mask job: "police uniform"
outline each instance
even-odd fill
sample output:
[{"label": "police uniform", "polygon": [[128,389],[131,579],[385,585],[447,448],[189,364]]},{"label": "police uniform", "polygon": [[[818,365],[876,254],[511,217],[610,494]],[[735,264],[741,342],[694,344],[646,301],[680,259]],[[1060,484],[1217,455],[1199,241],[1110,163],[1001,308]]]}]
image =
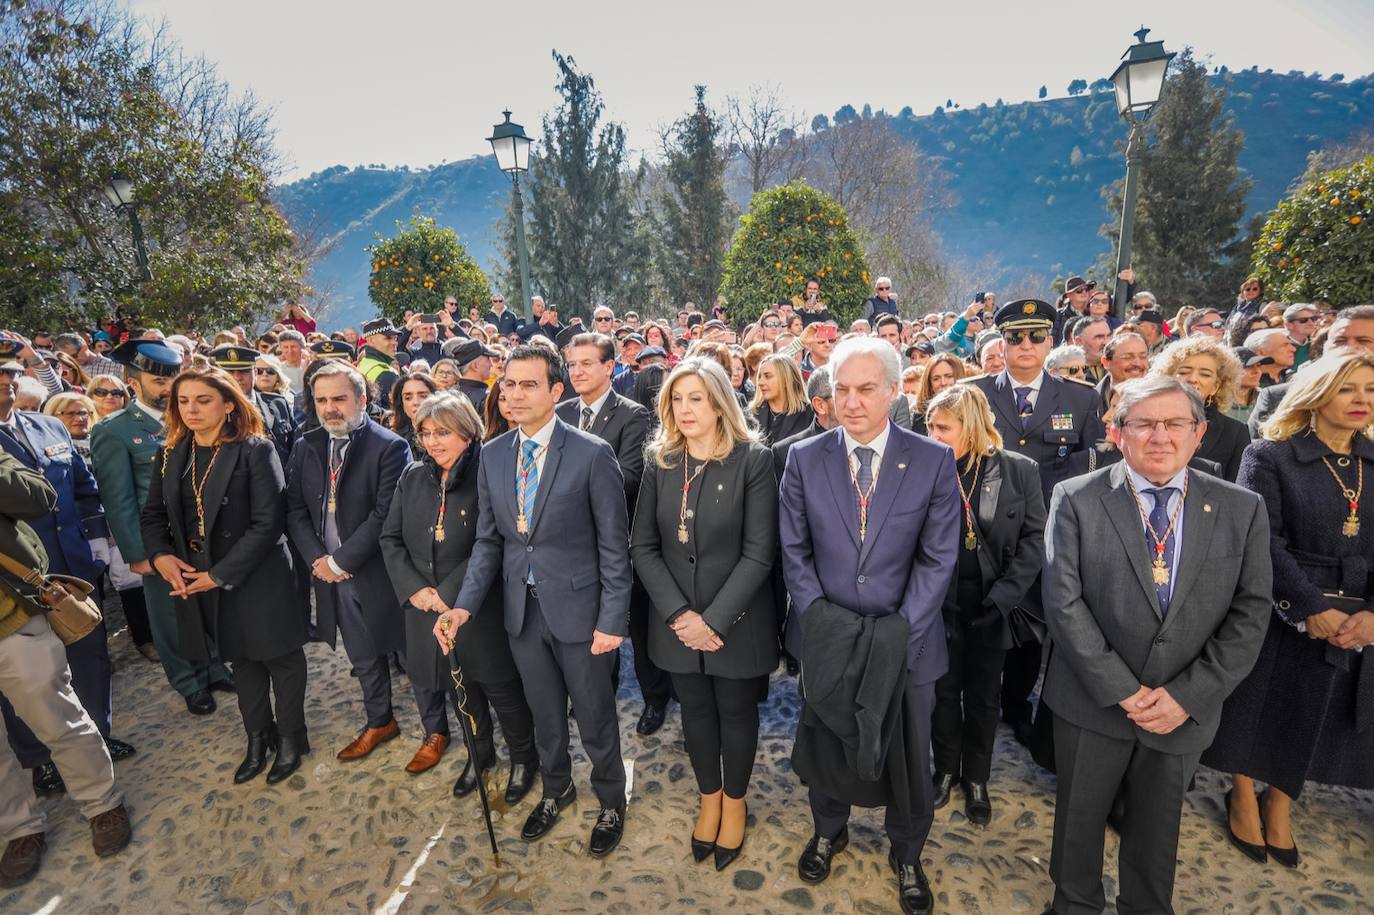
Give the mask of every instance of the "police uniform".
[{"label": "police uniform", "polygon": [[[258,411],[264,423],[265,430],[274,442],[281,465],[285,468],[298,433],[291,406],[285,397],[279,394],[259,392],[255,386],[248,397]],[[210,357],[216,366],[231,372],[254,370],[258,354],[255,349],[234,345],[223,345],[211,351]]]},{"label": "police uniform", "polygon": [[[94,426],[91,433],[91,461],[106,511],[108,527],[127,564],[148,560],[140,529],[140,516],[165,433],[162,420],[146,405],[130,397],[128,406],[107,416]],[[167,680],[179,694],[203,709],[208,701],[210,685],[232,682],[228,671],[218,660],[208,662],[187,660],[180,652],[175,606],[166,582],[157,573],[142,576],[150,628]],[[127,341],[110,354],[132,371],[172,378],[180,372],[181,354],[159,341]]]},{"label": "police uniform", "polygon": [[[1045,504],[1049,503],[1054,484],[1070,475],[1069,456],[1092,448],[1104,435],[1099,413],[1101,401],[1093,387],[1048,374],[1042,367],[1036,386],[1019,385],[1005,369],[999,375],[978,377],[965,382],[981,389],[990,403],[996,427],[1003,439],[1004,449],[1028,456],[1039,464]],[[1016,728],[1018,738],[1026,742],[1030,739],[1031,713],[1028,697],[1038,677],[1041,660],[1040,646],[1030,643],[1009,650],[1005,663],[1002,690],[1003,716]],[[1049,337],[1057,319],[1054,308],[1042,300],[1024,299],[1007,303],[996,312],[995,323],[1004,337],[1022,333]],[[1033,610],[1040,606],[1040,584],[1038,578],[1025,597]]]},{"label": "police uniform", "polygon": [[[364,343],[358,354],[357,369],[369,383],[377,386],[378,394],[377,399],[382,407],[389,407],[389,400],[391,389],[399,375],[396,369],[394,357],[384,351]],[[362,331],[364,338],[378,334],[384,334],[394,339],[400,337],[400,333],[386,317],[363,322]]]}]

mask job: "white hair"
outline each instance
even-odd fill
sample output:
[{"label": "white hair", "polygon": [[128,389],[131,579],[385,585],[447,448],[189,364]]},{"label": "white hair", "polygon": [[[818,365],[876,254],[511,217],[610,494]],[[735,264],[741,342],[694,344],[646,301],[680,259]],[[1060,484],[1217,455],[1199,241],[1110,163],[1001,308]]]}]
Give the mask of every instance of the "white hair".
[{"label": "white hair", "polygon": [[836,345],[829,362],[832,372],[832,378],[837,378],[844,362],[853,356],[868,355],[876,357],[882,367],[885,381],[888,385],[895,386],[900,383],[901,373],[900,361],[896,349],[888,342],[880,338],[861,336],[847,338]]},{"label": "white hair", "polygon": [[1264,328],[1252,332],[1244,340],[1243,347],[1258,352],[1264,351],[1268,342],[1279,337],[1287,337],[1286,330],[1279,328]]},{"label": "white hair", "polygon": [[890,287],[892,284],[891,278],[884,276],[879,276],[874,283],[875,288],[878,286],[885,284]]},{"label": "white hair", "polygon": [[48,391],[44,384],[36,379],[28,376],[20,376],[15,379],[15,388],[14,399],[16,403],[22,399],[35,401],[32,411],[38,411],[48,396]]}]

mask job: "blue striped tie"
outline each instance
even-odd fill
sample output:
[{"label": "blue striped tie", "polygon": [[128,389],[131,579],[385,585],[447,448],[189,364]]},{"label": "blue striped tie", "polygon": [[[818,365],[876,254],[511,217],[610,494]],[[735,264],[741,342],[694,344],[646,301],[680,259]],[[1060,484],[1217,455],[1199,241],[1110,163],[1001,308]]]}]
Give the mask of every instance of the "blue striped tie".
[{"label": "blue striped tie", "polygon": [[521,478],[518,484],[518,491],[522,497],[521,501],[527,520],[532,517],[539,481],[539,472],[536,457],[539,447],[538,443],[531,439],[527,439],[522,444],[522,455],[520,469]]}]

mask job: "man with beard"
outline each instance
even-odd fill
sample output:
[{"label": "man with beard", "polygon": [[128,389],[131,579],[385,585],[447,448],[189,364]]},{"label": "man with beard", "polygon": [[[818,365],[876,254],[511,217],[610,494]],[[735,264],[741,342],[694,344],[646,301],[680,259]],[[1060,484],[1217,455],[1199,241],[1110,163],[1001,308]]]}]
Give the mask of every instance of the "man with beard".
[{"label": "man with beard", "polygon": [[195,715],[211,714],[216,708],[211,689],[233,690],[233,681],[226,667],[217,660],[210,663],[188,660],[180,651],[175,608],[167,583],[154,570],[144,547],[140,525],[141,509],[146,500],[164,433],[163,417],[174,377],[180,372],[180,352],[155,340],[131,340],[114,349],[111,356],[126,367],[127,383],[134,394],[125,408],[109,415],[93,427],[91,434],[91,460],[111,533],[131,571],[142,576],[151,634],[169,684],[184,697],[188,710]]},{"label": "man with beard", "polygon": [[340,760],[359,760],[381,744],[400,735],[393,713],[388,653],[404,651],[404,621],[381,554],[380,536],[399,477],[411,459],[406,441],[367,417],[366,380],[353,368],[336,359],[320,367],[311,377],[311,391],[320,427],[307,433],[292,453],[287,474],[287,525],[290,538],[312,574],[316,600],[316,633],[334,648],[339,634],[363,694],[367,723],[357,738],[337,754]]}]

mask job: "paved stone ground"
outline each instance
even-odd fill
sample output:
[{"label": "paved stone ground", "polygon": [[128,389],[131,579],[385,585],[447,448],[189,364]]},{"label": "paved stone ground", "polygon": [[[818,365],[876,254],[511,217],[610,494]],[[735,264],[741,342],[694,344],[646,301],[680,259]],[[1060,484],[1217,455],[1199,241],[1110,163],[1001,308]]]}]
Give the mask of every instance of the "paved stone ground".
[{"label": "paved stone ground", "polygon": [[[796,877],[795,862],[811,831],[806,798],[787,764],[798,701],[792,682],[777,677],[764,713],[745,852],[724,874],[692,862],[688,842],[697,800],[675,707],[660,734],[644,740],[632,732],[638,711],[628,662],[620,702],[624,755],[632,770],[632,797],[623,844],[607,861],[592,860],[584,850],[594,815],[585,756],[574,761],[581,798],[546,839],[529,846],[517,836],[532,800],[510,811],[495,797],[501,865],[494,867],[475,797],[456,802],[448,793],[466,756],[459,746],[434,770],[414,778],[402,771],[422,736],[406,682],[396,678],[396,708],[405,735],[359,763],[341,764],[333,758],[362,722],[361,700],[342,654],[311,644],[308,716],[313,753],[301,771],[281,786],[231,784],[244,744],[233,697],[212,716],[193,719],[153,666],[134,653],[125,630],[110,639],[115,659],[115,734],[136,744],[140,753],[116,767],[134,822],[134,843],[119,857],[100,861],[91,852],[88,828],[66,798],[49,799],[49,852],[40,877],[22,889],[0,892],[0,912],[164,913],[509,912],[888,912],[897,910],[879,813],[856,810],[849,849],[838,856],[829,882],[808,888]],[[1204,770],[1184,812],[1176,901],[1179,913],[1374,913],[1374,793],[1313,787],[1296,809],[1295,832],[1304,861],[1298,870],[1254,866],[1227,845],[1222,827],[1221,776]],[[1047,873],[1053,813],[1053,783],[1004,732],[999,737],[993,783],[994,819],[986,830],[968,824],[957,801],[939,813],[923,858],[942,913],[1040,913],[1053,890]],[[1108,899],[1115,894],[1115,837],[1107,837]],[[497,795],[504,787],[504,765],[490,786]]]}]

